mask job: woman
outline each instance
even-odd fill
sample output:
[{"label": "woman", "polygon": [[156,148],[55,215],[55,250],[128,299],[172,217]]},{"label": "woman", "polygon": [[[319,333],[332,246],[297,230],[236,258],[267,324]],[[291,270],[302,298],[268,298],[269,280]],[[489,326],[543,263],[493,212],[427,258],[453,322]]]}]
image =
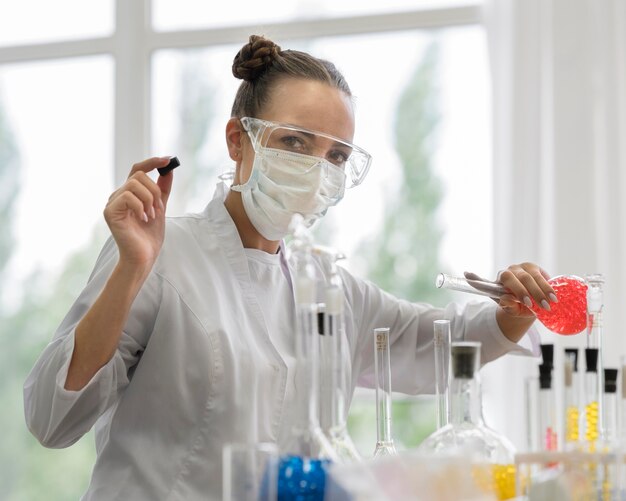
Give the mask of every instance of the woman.
[{"label": "woman", "polygon": [[[221,453],[224,444],[234,441],[287,441],[293,416],[294,399],[293,292],[281,242],[293,214],[298,211],[311,224],[342,198],[344,187],[361,183],[369,165],[369,155],[351,143],[355,125],[350,89],[334,65],[297,51],[284,51],[270,41],[254,35],[235,57],[232,73],[242,81],[226,129],[227,148],[236,168],[230,190],[222,182],[203,213],[164,219],[174,172],[152,181],[147,173],[167,164],[169,158],[152,158],[134,165],[126,183],[112,194],[103,213],[113,235],[102,251],[88,283],[31,372],[25,384],[25,412],[29,428],[45,447],[67,447],[95,425],[98,455],[86,499],[219,499],[221,492]],[[455,338],[482,340],[485,363],[511,351],[524,351],[516,344],[533,323],[534,315],[520,301],[529,305],[532,298],[547,308],[556,297],[539,266],[530,263],[512,266],[500,274],[499,281],[512,292],[498,304],[474,304],[462,310],[452,305],[444,310],[400,300],[343,271],[350,359],[345,361],[354,383],[368,384],[373,370],[372,328],[382,326],[391,327],[394,389],[411,393],[428,391],[433,387],[432,320],[450,318]],[[324,279],[324,268],[318,264],[320,279]]]}]

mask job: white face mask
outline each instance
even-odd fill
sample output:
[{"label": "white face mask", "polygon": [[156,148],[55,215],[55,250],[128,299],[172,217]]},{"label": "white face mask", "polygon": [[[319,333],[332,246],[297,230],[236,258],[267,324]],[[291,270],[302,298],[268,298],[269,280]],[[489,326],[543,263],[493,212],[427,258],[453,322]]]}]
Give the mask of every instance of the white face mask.
[{"label": "white face mask", "polygon": [[255,228],[264,238],[273,241],[279,240],[288,234],[290,221],[296,212],[302,215],[307,226],[311,226],[315,221],[324,215],[329,207],[335,205],[343,198],[346,178],[344,171],[322,158],[270,148],[258,147],[249,180],[243,184],[231,186],[231,190],[241,192],[244,208],[248,217]]}]

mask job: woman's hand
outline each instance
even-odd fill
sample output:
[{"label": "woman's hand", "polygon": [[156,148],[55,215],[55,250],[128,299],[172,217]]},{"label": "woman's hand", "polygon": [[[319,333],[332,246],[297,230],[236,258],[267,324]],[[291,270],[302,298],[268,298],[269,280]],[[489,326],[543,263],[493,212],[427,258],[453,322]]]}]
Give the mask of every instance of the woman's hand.
[{"label": "woman's hand", "polygon": [[146,173],[158,168],[166,166],[169,161],[170,157],[154,157],[135,164],[132,168],[127,181],[110,196],[104,211],[104,216],[118,247],[120,255],[120,261],[130,265],[150,268],[155,261],[160,251],[164,239],[165,217],[166,206],[172,184],[173,176],[171,172],[164,176],[160,176],[155,183]]},{"label": "woman's hand", "polygon": [[[498,323],[505,336],[514,342],[518,342],[535,319],[535,315],[530,308],[533,300],[540,307],[546,310],[550,310],[550,303],[558,302],[555,292],[548,282],[549,276],[542,268],[532,262],[512,265],[500,272],[494,282],[499,284],[511,292],[502,296],[497,301],[500,307],[496,315]],[[471,284],[471,280],[485,280],[472,273],[466,273],[465,276]]]}]

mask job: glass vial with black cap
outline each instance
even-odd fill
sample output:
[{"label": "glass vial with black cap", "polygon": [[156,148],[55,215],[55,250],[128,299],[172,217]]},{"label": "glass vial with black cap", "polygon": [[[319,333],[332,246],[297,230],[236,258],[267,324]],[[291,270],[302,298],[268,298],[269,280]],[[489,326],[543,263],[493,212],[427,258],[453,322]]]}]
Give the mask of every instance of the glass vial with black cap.
[{"label": "glass vial with black cap", "polygon": [[541,450],[548,451],[556,451],[558,447],[558,443],[556,427],[556,419],[555,396],[553,388],[554,346],[553,344],[541,344],[542,358],[542,364],[539,365],[539,403],[538,407],[539,417],[539,442]]},{"label": "glass vial with black cap", "polygon": [[[600,433],[600,438],[597,449],[600,453],[621,452],[621,445],[619,440],[618,427],[618,414],[617,387],[618,369],[614,368],[603,368],[604,377],[603,380],[604,389],[603,399],[604,411],[602,415],[603,423]],[[616,500],[620,499],[619,491],[620,487],[621,467],[621,460],[616,462],[603,462],[597,471],[597,489],[599,490],[600,498],[604,500]],[[618,453],[618,458],[622,455]]]},{"label": "glass vial with black cap", "polygon": [[584,427],[585,431],[584,438],[588,452],[596,452],[596,443],[599,437],[599,413],[598,374],[597,370],[598,352],[598,348],[585,348],[585,359],[586,363],[585,382],[585,400]]},{"label": "glass vial with black cap", "polygon": [[618,414],[617,387],[618,369],[614,368],[604,368],[604,408],[602,434],[602,438],[605,444],[615,445],[618,439]]},{"label": "glass vial with black cap", "polygon": [[626,355],[620,356],[621,376],[620,404],[619,415],[619,422],[620,430],[619,437],[622,443],[626,444]]},{"label": "glass vial with black cap", "polygon": [[580,381],[578,367],[578,358],[579,352],[578,348],[566,348],[564,353],[563,406],[564,410],[563,414],[564,446],[564,450],[572,450],[576,448],[580,438]]}]

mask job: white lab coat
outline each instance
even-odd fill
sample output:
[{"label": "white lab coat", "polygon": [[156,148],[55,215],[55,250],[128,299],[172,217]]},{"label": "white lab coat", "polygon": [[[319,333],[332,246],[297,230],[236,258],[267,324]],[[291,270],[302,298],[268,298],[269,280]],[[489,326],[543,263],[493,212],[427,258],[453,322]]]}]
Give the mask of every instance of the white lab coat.
[{"label": "white lab coat", "polygon": [[[237,230],[222,202],[227,189],[222,183],[203,213],[168,218],[164,245],[155,266],[134,302],[115,355],[80,392],[63,389],[74,344],[74,328],[100,293],[118,258],[116,244],[109,239],[101,253],[89,281],[26,380],[24,391],[26,421],[31,432],[47,447],[62,448],[72,444],[96,425],[97,460],[85,500],[181,500],[220,499],[222,478],[221,463],[222,447],[229,442],[275,441],[283,445],[289,433],[292,402],[286,400],[286,386],[294,377],[272,342],[250,280],[248,264]],[[485,363],[511,351],[528,352],[505,339],[495,321],[495,305],[480,302],[461,309],[451,305],[444,310],[396,299],[373,285],[342,271],[346,297],[346,330],[350,359],[345,361],[354,388],[358,383],[368,386],[373,382],[373,327],[391,327],[392,382],[394,390],[410,393],[430,392],[433,388],[432,320],[443,318],[451,319],[454,338],[483,341],[482,359]],[[323,276],[325,267],[318,263],[318,273]]]}]

